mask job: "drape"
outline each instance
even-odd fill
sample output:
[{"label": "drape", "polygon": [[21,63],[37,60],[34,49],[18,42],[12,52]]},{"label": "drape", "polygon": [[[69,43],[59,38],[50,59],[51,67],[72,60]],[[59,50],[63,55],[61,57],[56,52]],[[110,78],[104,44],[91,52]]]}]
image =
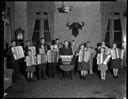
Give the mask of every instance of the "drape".
[{"label": "drape", "polygon": [[127,20],[126,22],[126,16],[123,16],[123,13],[120,14],[121,23],[121,27],[122,31],[123,41],[122,41],[124,45],[123,44],[124,48],[124,55],[122,65],[126,66],[127,64],[126,65],[127,59],[127,46],[126,41],[127,43],[126,39],[127,40],[126,28],[127,22],[126,24]]},{"label": "drape", "polygon": [[35,23],[36,17],[36,9],[34,12],[32,8],[35,6],[33,6],[34,2],[28,2],[27,8],[27,12],[28,16],[27,14],[28,18],[28,31],[27,35],[28,33],[27,38],[28,40],[32,41],[32,37],[34,30]]},{"label": "drape", "polygon": [[10,15],[11,11],[9,7],[7,6],[6,5],[5,13],[5,17],[8,21],[8,23],[5,23],[4,26],[4,39],[7,44],[10,44],[12,37],[11,24],[11,16]]},{"label": "drape", "polygon": [[121,22],[121,26],[123,38],[123,42],[126,43],[126,15],[124,18],[123,13],[121,13],[120,16]]},{"label": "drape", "polygon": [[[50,33],[53,40],[54,34],[54,5],[55,7],[54,2],[50,1],[51,2],[46,1],[38,2],[34,1],[36,2],[28,2],[28,7],[27,5],[28,9],[27,7],[28,11],[27,10],[28,14],[28,34],[27,32],[28,36],[28,39],[31,40],[32,40],[32,36],[34,31],[35,21],[37,18],[41,20],[41,25],[40,38],[43,37],[44,37],[44,17],[43,13],[46,12],[47,12],[48,16],[48,18]],[[38,12],[40,12],[40,15],[35,14]]]},{"label": "drape", "polygon": [[48,20],[49,24],[48,22],[50,31],[51,39],[54,39],[54,18],[55,6],[54,2],[50,1],[52,2],[47,2],[49,1],[45,2],[44,1],[44,5],[43,9],[46,13],[47,11],[48,16]]},{"label": "drape", "polygon": [[[106,34],[107,30],[108,23],[110,18],[111,4],[108,2],[101,2],[101,11],[100,9],[101,13],[101,18],[102,26],[101,24],[102,28],[102,41],[106,40],[105,39]],[[108,6],[108,7],[107,8],[107,6]]]},{"label": "drape", "polygon": [[105,39],[105,35],[106,37],[107,30],[109,19],[110,18],[106,17],[106,14],[103,14],[102,21],[103,25],[102,23],[102,37],[103,37],[102,41],[106,40]]}]

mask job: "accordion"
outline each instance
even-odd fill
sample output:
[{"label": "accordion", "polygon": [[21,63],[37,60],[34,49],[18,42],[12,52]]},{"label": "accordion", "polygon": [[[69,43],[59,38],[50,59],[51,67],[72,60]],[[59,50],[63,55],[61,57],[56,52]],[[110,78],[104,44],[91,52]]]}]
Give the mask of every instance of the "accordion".
[{"label": "accordion", "polygon": [[102,55],[101,53],[97,55],[97,64],[107,64],[108,63],[111,56],[109,55],[104,54]]},{"label": "accordion", "polygon": [[70,55],[62,55],[59,57],[63,60],[61,61],[67,61],[67,62],[72,60],[72,57],[74,56]]},{"label": "accordion", "polygon": [[84,57],[84,61],[87,62],[88,62],[91,56],[91,52],[87,51],[85,51]]},{"label": "accordion", "polygon": [[44,54],[38,54],[37,57],[37,64],[45,63],[46,61],[46,55]]},{"label": "accordion", "polygon": [[15,60],[16,60],[20,59],[24,57],[24,52],[22,46],[15,46],[17,47],[12,47],[12,52],[13,52],[17,53],[13,55]]},{"label": "accordion", "polygon": [[59,53],[58,52],[54,50],[54,51],[49,50],[47,54],[48,60],[48,62],[57,62],[58,60]]},{"label": "accordion", "polygon": [[78,61],[81,62],[83,61],[88,62],[91,56],[91,52],[89,51],[84,50],[80,50],[79,54],[79,58]]}]

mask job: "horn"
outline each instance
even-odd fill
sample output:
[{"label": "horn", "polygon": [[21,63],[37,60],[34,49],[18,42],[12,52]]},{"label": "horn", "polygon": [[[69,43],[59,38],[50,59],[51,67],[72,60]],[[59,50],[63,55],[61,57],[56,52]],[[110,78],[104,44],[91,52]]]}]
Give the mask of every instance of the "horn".
[{"label": "horn", "polygon": [[68,27],[72,26],[68,24],[70,23],[68,21],[66,25],[68,26],[66,27]]},{"label": "horn", "polygon": [[84,22],[82,21],[81,20],[82,25],[80,26],[84,26]]}]

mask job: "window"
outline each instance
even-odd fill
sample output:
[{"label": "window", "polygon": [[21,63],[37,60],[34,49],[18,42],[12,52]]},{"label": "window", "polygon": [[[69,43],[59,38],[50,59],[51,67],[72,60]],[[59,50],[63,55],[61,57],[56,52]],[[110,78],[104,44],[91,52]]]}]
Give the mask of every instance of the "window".
[{"label": "window", "polygon": [[115,13],[113,13],[112,17],[109,19],[107,29],[105,38],[105,42],[109,44],[112,44],[113,42],[118,43],[119,47],[122,43],[122,35],[121,22],[119,15],[119,13],[117,12]]}]

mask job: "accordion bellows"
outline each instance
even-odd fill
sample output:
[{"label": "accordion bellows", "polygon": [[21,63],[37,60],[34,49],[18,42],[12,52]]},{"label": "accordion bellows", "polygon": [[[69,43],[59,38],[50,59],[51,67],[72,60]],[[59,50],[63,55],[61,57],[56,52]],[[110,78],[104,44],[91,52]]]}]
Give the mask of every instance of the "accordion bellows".
[{"label": "accordion bellows", "polygon": [[22,46],[15,46],[17,47],[12,47],[12,52],[15,52],[15,54],[13,54],[15,60],[21,59],[21,58],[25,57],[24,54],[24,52]]},{"label": "accordion bellows", "polygon": [[72,55],[62,55],[59,57],[63,60],[61,61],[71,61],[72,57]]},{"label": "accordion bellows", "polygon": [[47,53],[48,62],[50,63],[53,62],[57,62],[58,60],[59,55],[58,51],[54,50],[55,51],[49,50]]}]

